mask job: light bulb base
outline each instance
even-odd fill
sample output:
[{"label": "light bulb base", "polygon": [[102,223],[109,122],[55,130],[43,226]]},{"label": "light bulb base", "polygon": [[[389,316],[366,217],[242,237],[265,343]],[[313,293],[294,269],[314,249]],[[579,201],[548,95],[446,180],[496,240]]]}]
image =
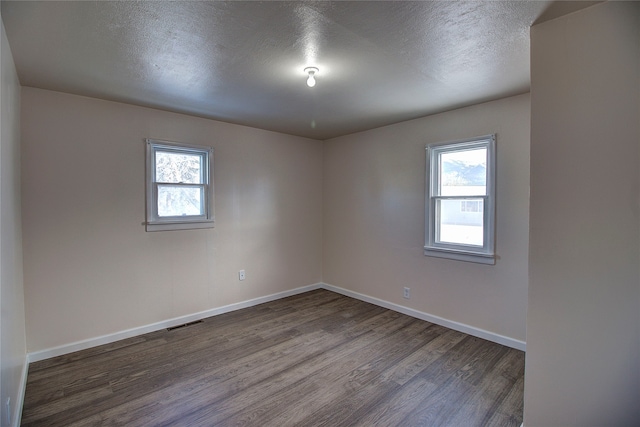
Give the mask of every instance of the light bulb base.
[{"label": "light bulb base", "polygon": [[307,83],[308,87],[314,87],[316,84],[315,78],[315,74],[319,71],[319,69],[315,67],[308,67],[304,69],[304,72],[308,74],[308,76]]}]

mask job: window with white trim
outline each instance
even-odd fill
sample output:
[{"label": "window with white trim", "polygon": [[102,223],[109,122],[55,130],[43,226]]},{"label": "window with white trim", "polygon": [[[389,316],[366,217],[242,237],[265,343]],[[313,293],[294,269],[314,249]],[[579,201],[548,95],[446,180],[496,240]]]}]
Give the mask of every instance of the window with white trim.
[{"label": "window with white trim", "polygon": [[213,148],[151,139],[146,139],[146,231],[155,231],[189,229],[212,228],[214,224],[213,207]]},{"label": "window with white trim", "polygon": [[495,265],[495,134],[466,140],[431,144],[426,147],[426,165],[425,242],[424,251],[425,255]]}]

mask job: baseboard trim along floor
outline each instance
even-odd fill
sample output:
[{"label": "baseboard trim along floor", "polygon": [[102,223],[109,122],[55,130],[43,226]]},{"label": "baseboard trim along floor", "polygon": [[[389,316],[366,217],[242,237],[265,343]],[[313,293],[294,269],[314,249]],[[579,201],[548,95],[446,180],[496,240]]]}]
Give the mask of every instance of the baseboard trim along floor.
[{"label": "baseboard trim along floor", "polygon": [[156,331],[195,321],[209,317],[249,307],[317,289],[324,289],[405,314],[423,320],[516,349],[526,352],[526,342],[518,340],[468,325],[443,318],[390,302],[325,283],[318,283],[286,291],[191,314],[170,319],[152,324],[67,344],[48,349],[28,353],[28,362],[35,362],[81,350]]},{"label": "baseboard trim along floor", "polygon": [[27,354],[22,374],[17,409],[17,416],[13,418],[14,426],[19,426],[26,385],[29,363],[35,362],[110,343],[163,329],[169,328],[214,316],[250,307],[318,289],[323,289],[350,297],[385,308],[480,338],[522,351],[526,351],[526,343],[521,341],[468,325],[429,314],[407,307],[325,283],[317,283],[273,294],[216,308],[178,317],[147,325],[51,348],[33,352]]},{"label": "baseboard trim along floor", "polygon": [[232,304],[183,316],[178,317],[155,323],[118,332],[84,340],[39,351],[29,353],[29,362],[35,362],[94,347],[115,342],[124,339],[188,323],[209,317],[253,306],[324,287],[322,283],[318,283],[253,299]]},{"label": "baseboard trim along floor", "polygon": [[25,425],[59,427],[86,425],[124,425],[131,427],[166,425],[203,426],[241,425],[258,427],[305,426],[411,426],[424,425],[518,427],[522,420],[524,381],[524,352],[323,288],[192,322],[183,327],[161,330],[105,345],[30,364],[22,420]]},{"label": "baseboard trim along floor", "polygon": [[26,390],[28,371],[30,360],[28,355],[26,355],[23,367],[21,373],[20,384],[19,382],[17,401],[13,415],[11,418],[12,424],[9,424],[15,427],[19,427],[21,424],[21,420],[23,404]]},{"label": "baseboard trim along floor", "polygon": [[359,293],[328,284],[323,283],[322,288],[328,290],[366,302],[386,308],[413,317],[433,323],[461,332],[484,339],[522,351],[526,351],[526,342],[501,335],[475,327],[443,318],[400,305]]}]

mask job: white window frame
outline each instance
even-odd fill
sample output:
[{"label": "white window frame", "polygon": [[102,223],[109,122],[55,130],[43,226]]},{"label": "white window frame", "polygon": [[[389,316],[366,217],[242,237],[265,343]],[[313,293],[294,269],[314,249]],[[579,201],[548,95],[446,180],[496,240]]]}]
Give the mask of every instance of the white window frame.
[{"label": "white window frame", "polygon": [[[208,147],[146,138],[146,219],[145,223],[146,231],[160,231],[214,228],[214,217],[213,202],[214,198],[213,183],[213,147]],[[197,186],[202,188],[204,211],[204,215],[197,215],[166,217],[159,217],[158,212],[158,186],[163,184],[156,182],[155,155],[157,151],[165,151],[192,155],[196,154],[201,156],[203,160],[202,165],[202,184],[183,184],[191,186]],[[180,183],[166,183],[173,185],[183,185]]]},{"label": "white window frame", "polygon": [[[430,144],[426,145],[426,174],[425,209],[425,239],[424,254],[428,256],[495,265],[495,216],[496,136],[493,134],[474,138],[462,140]],[[487,169],[486,196],[468,195],[442,196],[438,193],[440,172],[438,160],[440,154],[448,152],[463,151],[478,148],[487,148]],[[483,199],[483,246],[459,244],[438,241],[438,219],[436,208],[437,200],[467,200],[470,199]]]}]

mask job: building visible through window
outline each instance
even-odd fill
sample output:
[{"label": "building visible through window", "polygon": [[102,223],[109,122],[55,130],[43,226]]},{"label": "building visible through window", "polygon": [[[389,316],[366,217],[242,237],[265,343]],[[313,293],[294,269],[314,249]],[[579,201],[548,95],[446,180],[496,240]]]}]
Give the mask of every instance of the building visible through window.
[{"label": "building visible through window", "polygon": [[490,264],[494,264],[494,221],[495,155],[495,136],[490,136],[455,142],[432,144],[427,146],[427,176],[425,232],[425,255],[450,258]]},{"label": "building visible through window", "polygon": [[470,212],[481,213],[483,209],[483,203],[480,199],[480,201],[470,201],[466,200],[468,201],[462,201],[460,211],[463,212]]}]

